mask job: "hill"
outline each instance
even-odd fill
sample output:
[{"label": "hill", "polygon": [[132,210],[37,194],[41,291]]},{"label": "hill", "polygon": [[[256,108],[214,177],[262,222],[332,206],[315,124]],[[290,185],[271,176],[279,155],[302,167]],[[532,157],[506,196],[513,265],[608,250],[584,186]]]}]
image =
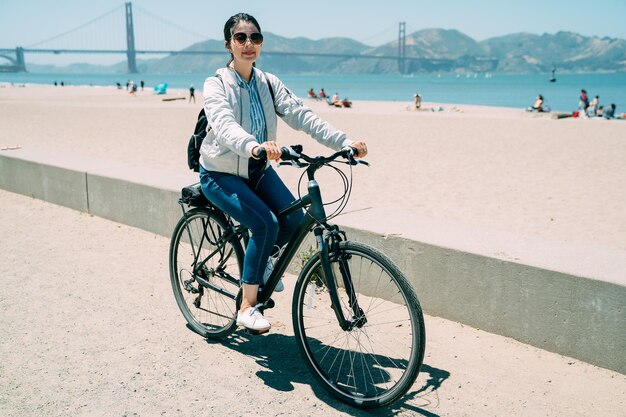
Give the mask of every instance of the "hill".
[{"label": "hill", "polygon": [[[459,31],[432,28],[421,30],[408,35],[405,40],[406,54],[402,69],[398,59],[398,39],[375,48],[349,38],[329,38],[314,40],[302,37],[286,38],[269,32],[265,33],[264,53],[259,60],[259,66],[270,72],[289,73],[383,73],[460,72],[545,73],[556,67],[561,72],[626,72],[626,40],[606,37],[587,37],[571,32],[538,35],[526,33],[518,33],[477,41]],[[207,40],[190,46],[183,51],[210,52],[210,54],[176,54],[159,59],[137,60],[140,72],[163,73],[187,73],[211,71],[225,65],[229,57],[222,40]],[[126,72],[125,62],[101,70],[111,72]],[[65,69],[75,72],[82,72],[93,67],[82,65]],[[333,54],[336,56],[322,57],[314,54]],[[299,53],[311,55],[283,55],[286,53]],[[340,56],[356,55],[360,58]]]},{"label": "hill", "polygon": [[507,72],[547,72],[553,67],[558,67],[561,71],[574,72],[622,72],[626,70],[626,41],[622,39],[590,37],[586,37],[572,32],[559,32],[555,34],[536,35],[525,33],[513,34],[489,39],[482,42],[488,53],[499,57],[498,71]]},{"label": "hill", "polygon": [[[492,38],[479,42],[456,30],[432,28],[414,32],[406,37],[406,57],[404,68],[405,73],[441,71],[471,72],[482,71],[524,73],[549,72],[554,66],[562,72],[613,72],[626,71],[626,41],[621,39],[589,37],[570,32],[538,35],[521,33]],[[394,59],[376,59],[376,57],[394,57],[398,55],[398,40],[374,48],[348,38],[329,38],[318,40],[303,38],[286,38],[267,32],[264,46],[266,54],[261,57],[259,64],[268,71],[291,73],[321,72],[328,73],[391,73],[399,71],[398,61]],[[224,55],[194,55],[169,57],[150,63],[147,68],[152,72],[205,70],[223,65],[229,59],[222,42],[211,40],[190,46],[189,50],[224,51]],[[369,58],[363,59],[331,57],[326,58],[314,57],[274,55],[268,52],[290,52],[332,54],[352,54]]]}]

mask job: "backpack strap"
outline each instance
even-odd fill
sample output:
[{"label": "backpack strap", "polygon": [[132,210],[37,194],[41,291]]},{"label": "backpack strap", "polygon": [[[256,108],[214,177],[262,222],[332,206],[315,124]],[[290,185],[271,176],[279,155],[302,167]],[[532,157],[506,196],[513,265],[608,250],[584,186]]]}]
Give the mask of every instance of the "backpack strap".
[{"label": "backpack strap", "polygon": [[283,116],[277,111],[276,110],[276,101],[274,92],[271,81],[270,80],[267,76],[265,76],[269,90],[270,94],[271,95],[275,110],[278,115]]},{"label": "backpack strap", "polygon": [[275,106],[275,96],[272,85],[270,80],[266,77],[267,79],[268,86],[270,94],[274,103]]}]

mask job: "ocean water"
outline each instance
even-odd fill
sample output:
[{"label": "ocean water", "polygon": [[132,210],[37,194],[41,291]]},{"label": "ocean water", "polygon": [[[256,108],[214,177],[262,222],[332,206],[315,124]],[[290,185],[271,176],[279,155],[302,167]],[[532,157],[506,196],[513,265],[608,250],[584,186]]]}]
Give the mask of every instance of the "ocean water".
[{"label": "ocean water", "polygon": [[[330,95],[337,92],[341,98],[357,100],[405,101],[410,104],[415,93],[419,92],[425,102],[481,105],[520,108],[531,106],[538,94],[542,94],[547,105],[554,111],[570,112],[577,109],[580,89],[586,89],[590,99],[599,94],[601,106],[616,103],[617,113],[626,112],[626,73],[596,74],[557,74],[557,82],[549,82],[549,74],[482,74],[460,75],[450,73],[417,75],[323,74],[293,75],[276,73],[295,94],[304,98],[311,87],[318,92],[322,87]],[[212,73],[166,74],[76,74],[0,73],[0,83],[23,83],[52,84],[56,81],[71,85],[100,85],[111,86],[118,82],[124,86],[129,78],[136,83],[143,79],[148,88],[160,83],[168,83],[169,88],[186,89],[193,83],[200,92],[205,78]]]}]

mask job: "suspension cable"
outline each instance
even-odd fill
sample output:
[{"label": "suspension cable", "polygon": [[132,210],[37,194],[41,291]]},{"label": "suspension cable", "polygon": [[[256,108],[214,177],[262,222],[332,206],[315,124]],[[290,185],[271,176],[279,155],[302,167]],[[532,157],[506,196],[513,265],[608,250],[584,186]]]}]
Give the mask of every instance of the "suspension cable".
[{"label": "suspension cable", "polygon": [[208,39],[206,34],[201,34],[169,21],[135,4],[135,9],[155,19],[160,21],[160,22],[171,26],[177,29],[200,38],[202,40]]},{"label": "suspension cable", "polygon": [[83,24],[79,26],[44,40],[37,42],[26,47],[27,48],[32,48],[53,40],[79,30],[111,14],[120,10],[123,6],[117,6],[117,7],[106,13]]}]

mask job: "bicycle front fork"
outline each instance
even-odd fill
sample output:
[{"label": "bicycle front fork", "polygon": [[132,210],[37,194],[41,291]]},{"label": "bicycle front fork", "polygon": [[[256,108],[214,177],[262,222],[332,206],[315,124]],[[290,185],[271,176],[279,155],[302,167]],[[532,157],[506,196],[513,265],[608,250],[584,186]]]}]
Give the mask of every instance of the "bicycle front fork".
[{"label": "bicycle front fork", "polygon": [[[342,240],[341,234],[335,225],[333,230],[328,233],[326,239],[323,238],[323,229],[320,227],[316,228],[314,232],[320,249],[320,258],[323,272],[330,296],[331,300],[331,304],[341,328],[345,331],[350,331],[355,327],[360,328],[367,323],[367,319],[363,311],[359,305],[350,270],[348,261],[349,255],[341,251],[339,245]],[[347,297],[352,317],[346,318],[337,287],[338,282],[343,284]],[[341,280],[336,279],[331,263],[331,256],[333,262],[337,262]]]}]

